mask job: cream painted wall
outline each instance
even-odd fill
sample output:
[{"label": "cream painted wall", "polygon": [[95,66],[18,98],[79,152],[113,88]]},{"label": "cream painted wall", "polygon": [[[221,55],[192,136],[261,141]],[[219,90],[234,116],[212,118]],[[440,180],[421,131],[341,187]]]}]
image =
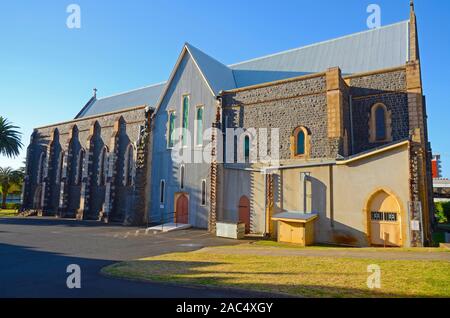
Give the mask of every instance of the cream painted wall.
[{"label": "cream painted wall", "polygon": [[[285,211],[295,211],[306,212],[318,213],[319,217],[315,224],[315,237],[317,243],[334,243],[358,246],[365,246],[369,245],[367,234],[367,215],[364,210],[365,206],[371,195],[380,189],[385,189],[389,192],[395,194],[404,213],[407,213],[407,206],[409,199],[409,164],[408,145],[402,145],[397,148],[363,159],[344,165],[326,165],[313,167],[281,169],[275,172],[274,214]],[[253,172],[229,169],[224,169],[223,180],[220,187],[227,190],[223,195],[219,209],[222,220],[237,222],[237,217],[239,197],[246,194],[251,200],[252,232],[263,233],[265,228],[265,215],[264,176],[259,172]],[[310,183],[309,202],[305,205],[304,187],[301,181],[301,173],[309,173],[308,182]],[[404,225],[402,229],[405,239],[404,245],[408,247],[409,237],[408,222],[405,216],[402,220]],[[332,173],[333,185],[333,215],[330,206],[330,173]],[[290,165],[300,163],[300,161],[288,161]],[[276,228],[274,223],[272,229]]]},{"label": "cream painted wall", "polygon": [[[367,245],[367,241],[364,236],[367,230],[367,217],[363,211],[365,205],[370,196],[378,189],[383,188],[394,194],[398,198],[401,209],[407,214],[408,203],[409,199],[409,163],[408,144],[385,153],[344,166],[337,166],[334,173],[335,194],[335,210],[334,217],[336,229],[343,232],[348,227],[360,232],[359,244]],[[405,217],[403,221],[403,234],[405,237],[405,246],[409,246],[409,223]]]},{"label": "cream painted wall", "polygon": [[265,214],[264,177],[261,173],[234,169],[226,169],[225,167],[222,180],[220,183],[220,191],[222,195],[220,200],[218,217],[218,221],[229,222],[238,222],[238,207],[240,198],[245,195],[249,198],[250,202],[251,226],[251,232],[257,234],[263,234],[265,230]]}]

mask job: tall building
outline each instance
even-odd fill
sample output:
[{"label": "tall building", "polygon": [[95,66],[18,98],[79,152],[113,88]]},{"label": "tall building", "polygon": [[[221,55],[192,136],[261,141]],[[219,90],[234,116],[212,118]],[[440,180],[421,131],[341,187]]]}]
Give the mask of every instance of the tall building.
[{"label": "tall building", "polygon": [[432,162],[431,160],[432,166],[432,175],[434,179],[442,178],[442,173],[441,160],[441,156],[438,154],[432,156]]}]

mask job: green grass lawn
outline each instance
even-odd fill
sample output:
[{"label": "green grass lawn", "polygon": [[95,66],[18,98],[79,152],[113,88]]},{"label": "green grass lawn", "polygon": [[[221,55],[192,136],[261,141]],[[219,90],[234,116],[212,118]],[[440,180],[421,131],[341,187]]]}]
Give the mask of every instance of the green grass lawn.
[{"label": "green grass lawn", "polygon": [[450,252],[450,250],[446,249],[438,248],[363,248],[347,247],[320,245],[314,246],[302,247],[296,244],[282,243],[277,242],[272,240],[260,240],[247,244],[243,244],[235,246],[224,246],[220,248],[231,248],[229,249],[238,248],[266,248],[270,247],[279,248],[293,249],[310,250],[327,250],[350,251],[354,251],[363,250],[366,252]]},{"label": "green grass lawn", "polygon": [[[446,261],[399,260],[323,257],[252,255],[228,253],[224,254],[216,253],[212,250],[169,254],[137,260],[119,263],[104,268],[102,272],[108,275],[119,277],[186,284],[231,287],[309,297],[450,297],[450,262]],[[381,269],[381,289],[372,290],[367,287],[367,280],[370,274],[367,270],[367,266],[376,263]]]},{"label": "green grass lawn", "polygon": [[3,217],[12,217],[17,216],[18,211],[16,210],[7,209],[3,210],[5,209],[0,209],[0,218]]}]

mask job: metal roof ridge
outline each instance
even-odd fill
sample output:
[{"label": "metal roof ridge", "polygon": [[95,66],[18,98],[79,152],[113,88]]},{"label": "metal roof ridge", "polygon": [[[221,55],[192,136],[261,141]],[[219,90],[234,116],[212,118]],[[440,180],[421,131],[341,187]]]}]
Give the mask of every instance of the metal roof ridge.
[{"label": "metal roof ridge", "polygon": [[130,93],[148,88],[150,88],[162,85],[167,83],[167,81],[163,81],[158,83],[145,86],[139,88],[133,89],[119,93],[99,98],[96,100],[98,101],[118,96],[123,95]]},{"label": "metal roof ridge", "polygon": [[230,68],[244,64],[276,56],[292,52],[311,47],[321,45],[348,38],[367,33],[372,32],[394,26],[406,23],[409,23],[409,20],[404,20],[399,22],[398,22],[380,27],[381,28],[372,29],[358,32],[335,38],[323,41],[318,42],[303,46],[275,53],[274,53],[259,57],[228,65]]}]

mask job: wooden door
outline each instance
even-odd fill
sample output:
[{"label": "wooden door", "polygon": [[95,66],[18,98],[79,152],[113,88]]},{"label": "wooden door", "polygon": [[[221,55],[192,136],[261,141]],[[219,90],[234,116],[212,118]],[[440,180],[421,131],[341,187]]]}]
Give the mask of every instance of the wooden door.
[{"label": "wooden door", "polygon": [[189,224],[189,214],[188,210],[189,208],[189,202],[188,198],[185,194],[181,194],[178,198],[177,200],[176,207],[176,222],[178,223],[185,224]]},{"label": "wooden door", "polygon": [[249,199],[245,196],[240,197],[239,206],[239,222],[241,223],[245,223],[245,230],[246,234],[250,233],[250,203]]}]

